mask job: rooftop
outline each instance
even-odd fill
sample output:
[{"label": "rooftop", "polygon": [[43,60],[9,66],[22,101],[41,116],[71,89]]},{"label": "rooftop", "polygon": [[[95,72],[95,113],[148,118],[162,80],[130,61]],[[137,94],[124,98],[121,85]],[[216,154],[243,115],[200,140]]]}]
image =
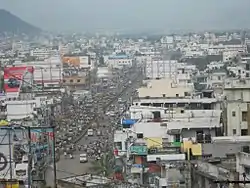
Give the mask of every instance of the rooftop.
[{"label": "rooftop", "polygon": [[88,174],[84,174],[86,175],[75,176],[73,177],[69,177],[61,179],[60,180],[68,183],[72,183],[78,185],[83,185],[81,184],[86,183],[86,187],[89,187],[99,185],[97,184],[101,185],[109,183],[111,180],[107,178],[100,176]]},{"label": "rooftop", "polygon": [[[181,129],[204,128],[212,128],[220,126],[221,110],[185,110],[177,108],[173,110],[164,110],[168,108],[157,107],[141,108],[142,110],[135,106],[135,108],[132,107],[131,110],[133,117],[134,118],[138,116],[142,116],[140,123],[136,123],[134,126],[135,132],[144,132],[148,130],[149,134],[154,136],[158,135],[157,137],[160,136],[163,130]],[[158,122],[154,122],[153,115],[154,111],[159,111],[161,114],[161,119],[158,120]],[[151,130],[154,129],[154,133],[150,133]],[[158,130],[158,126],[160,127]],[[159,136],[158,134],[159,130]]]},{"label": "rooftop", "polygon": [[129,59],[131,58],[127,55],[112,55],[114,56],[109,56],[109,59]]}]

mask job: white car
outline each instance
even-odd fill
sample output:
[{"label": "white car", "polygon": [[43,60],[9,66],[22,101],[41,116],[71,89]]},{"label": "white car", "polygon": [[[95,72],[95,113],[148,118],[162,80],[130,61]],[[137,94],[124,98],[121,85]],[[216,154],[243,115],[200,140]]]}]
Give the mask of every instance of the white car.
[{"label": "white car", "polygon": [[89,136],[94,136],[94,132],[93,129],[88,129],[87,134]]},{"label": "white car", "polygon": [[87,154],[85,153],[81,154],[80,155],[80,163],[84,163],[88,162]]},{"label": "white car", "polygon": [[102,134],[102,132],[101,131],[97,131],[97,136],[101,136]]}]

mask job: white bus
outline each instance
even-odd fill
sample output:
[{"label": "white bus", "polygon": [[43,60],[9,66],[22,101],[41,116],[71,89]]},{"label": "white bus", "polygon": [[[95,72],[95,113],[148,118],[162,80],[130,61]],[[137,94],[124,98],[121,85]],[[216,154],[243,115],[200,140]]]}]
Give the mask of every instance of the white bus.
[{"label": "white bus", "polygon": [[14,170],[14,173],[15,179],[23,181],[26,181],[28,178],[28,163],[23,163],[19,164],[16,164],[16,166]]}]

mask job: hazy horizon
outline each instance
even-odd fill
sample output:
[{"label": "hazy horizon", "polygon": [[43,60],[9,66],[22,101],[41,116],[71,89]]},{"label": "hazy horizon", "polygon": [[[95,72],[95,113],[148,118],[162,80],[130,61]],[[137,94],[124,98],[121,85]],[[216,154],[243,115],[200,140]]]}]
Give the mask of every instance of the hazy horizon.
[{"label": "hazy horizon", "polygon": [[51,31],[80,32],[101,30],[108,31],[134,31],[138,32],[145,31],[163,31],[186,30],[211,30],[215,29],[219,30],[230,29],[241,29],[250,27],[250,15],[249,10],[250,4],[250,0],[209,0],[132,0],[70,0],[40,0],[42,1],[34,0],[1,0],[0,9],[4,9],[19,17],[23,20],[40,28]]}]

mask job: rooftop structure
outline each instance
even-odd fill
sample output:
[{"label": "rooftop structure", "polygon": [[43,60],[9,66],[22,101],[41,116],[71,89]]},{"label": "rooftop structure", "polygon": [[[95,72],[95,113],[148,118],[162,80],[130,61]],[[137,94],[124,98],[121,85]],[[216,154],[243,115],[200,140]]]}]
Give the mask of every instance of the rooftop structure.
[{"label": "rooftop structure", "polygon": [[150,80],[150,81],[146,83],[146,87],[142,87],[138,89],[138,92],[139,98],[146,98],[144,97],[153,98],[174,98],[190,96],[193,91],[193,89],[192,84],[185,86],[180,86],[172,80],[170,79],[160,79],[158,80]]}]

